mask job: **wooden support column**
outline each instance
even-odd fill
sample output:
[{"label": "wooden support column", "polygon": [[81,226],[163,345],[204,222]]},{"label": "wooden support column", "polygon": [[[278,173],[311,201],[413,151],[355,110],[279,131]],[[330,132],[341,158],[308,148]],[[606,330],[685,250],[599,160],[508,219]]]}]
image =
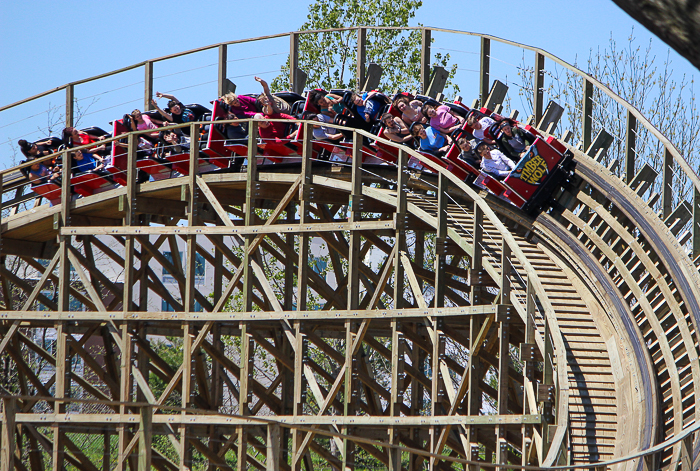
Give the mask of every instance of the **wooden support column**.
[{"label": "wooden support column", "polygon": [[662,219],[665,220],[669,217],[673,209],[673,176],[674,158],[667,147],[664,152],[664,156],[662,188]]},{"label": "wooden support column", "polygon": [[[199,173],[199,155],[198,130],[199,124],[193,122],[190,126],[190,149],[189,164],[190,170],[188,178],[188,199],[187,203],[188,219],[188,226],[191,227],[198,224],[198,209],[197,198],[198,192],[197,177]],[[184,310],[190,312],[194,310],[195,294],[196,290],[195,283],[196,253],[197,244],[195,235],[188,233],[187,238],[186,273],[185,274],[185,283]]]},{"label": "wooden support column", "polygon": [[[392,364],[391,379],[390,414],[391,418],[400,416],[401,405],[403,404],[404,387],[404,339],[401,330],[403,325],[395,318],[391,320],[392,335],[391,360]],[[402,469],[400,450],[394,449],[388,449],[389,461],[388,471],[401,471]],[[400,445],[399,430],[397,427],[389,427],[389,443],[393,445]]]},{"label": "wooden support column", "polygon": [[420,77],[421,81],[421,93],[425,93],[428,89],[430,81],[431,63],[431,30],[425,27],[422,29],[421,50],[421,73]]},{"label": "wooden support column", "polygon": [[401,259],[400,254],[405,248],[407,208],[406,187],[408,176],[406,172],[408,156],[403,149],[399,149],[397,164],[397,186],[396,223],[396,230],[395,243],[398,247],[394,264],[394,309],[401,309],[404,305],[404,268]]},{"label": "wooden support column", "polygon": [[295,93],[301,94],[303,91],[303,87],[298,82],[299,58],[299,33],[293,32],[290,35],[289,71],[290,90]]},{"label": "wooden support column", "polygon": [[[498,403],[497,408],[499,416],[508,414],[508,390],[510,361],[509,348],[509,334],[510,320],[509,315],[500,312],[498,322],[498,395],[497,399]],[[510,305],[511,282],[510,284],[511,265],[510,248],[504,239],[502,246],[501,269],[501,304]],[[496,462],[500,464],[506,464],[508,460],[506,433],[506,425],[500,425],[496,427]]]},{"label": "wooden support column", "polygon": [[[69,378],[67,370],[67,359],[65,322],[60,321],[55,323],[56,330],[55,377],[55,385],[54,398],[59,399],[65,398],[67,387],[66,382]],[[59,236],[59,255],[60,259],[58,297],[58,311],[69,311],[70,283],[70,263],[68,255],[71,240],[71,236]],[[62,176],[61,209],[59,223],[61,227],[70,226],[71,193],[70,189],[71,167],[71,155],[67,150],[62,153]],[[64,433],[58,424],[54,424],[52,428],[53,434],[52,459],[53,471],[62,471],[64,464]],[[57,400],[53,405],[55,413],[64,413],[66,409],[65,403]],[[72,101],[72,85],[70,85],[70,92]]]},{"label": "wooden support column", "polygon": [[[120,392],[119,399],[121,403],[119,407],[120,414],[124,414],[128,412],[125,403],[131,402],[132,380],[131,369],[131,360],[133,351],[132,342],[131,330],[128,322],[123,322],[120,330],[121,342],[119,346],[120,352]],[[118,427],[118,459],[117,470],[122,471],[126,471],[126,463],[128,456],[126,456],[126,449],[131,439],[127,424],[121,423]]]},{"label": "wooden support column", "polygon": [[[246,416],[251,414],[250,404],[252,400],[252,386],[251,381],[254,371],[254,344],[253,338],[250,332],[250,325],[246,322],[241,322],[240,327],[241,336],[240,341],[241,349],[239,387],[239,415]],[[238,444],[238,450],[237,471],[247,471],[248,455],[247,451],[248,445],[248,432],[247,427],[243,425],[237,426]]]},{"label": "wooden support column", "polygon": [[180,447],[179,451],[180,465],[180,471],[188,471],[191,467],[191,447],[189,446],[188,429],[184,423],[184,419],[187,415],[186,409],[190,407],[191,399],[192,354],[193,328],[190,322],[185,322],[183,326],[183,358],[182,362],[183,368],[182,380],[181,401],[183,424],[179,427],[180,437]]},{"label": "wooden support column", "polygon": [[[246,192],[244,214],[244,220],[246,225],[253,225],[255,220],[254,205],[257,187],[257,149],[258,123],[255,121],[249,121],[248,160],[246,180]],[[253,290],[252,292],[254,272],[251,265],[251,254],[249,249],[255,237],[254,233],[245,235],[243,266],[244,267],[243,278],[243,309],[246,311],[252,309]]]},{"label": "wooden support column", "polygon": [[[357,222],[361,221],[362,197],[362,145],[363,137],[358,133],[354,131],[353,138],[352,181],[352,189],[349,198],[349,223]],[[351,231],[349,239],[348,274],[348,294],[347,298],[348,300],[347,309],[357,309],[359,305],[360,277],[360,265],[362,261],[360,257],[360,249],[361,237],[359,231]]]},{"label": "wooden support column", "polygon": [[[430,322],[433,326],[431,364],[431,416],[445,415],[445,413],[442,403],[445,388],[441,362],[444,362],[445,348],[445,337],[442,326],[443,318],[432,317]],[[437,447],[442,426],[430,426],[430,450],[436,454],[442,454],[442,450]],[[434,456],[429,459],[429,470],[434,471],[440,467],[440,464]]]},{"label": "wooden support column", "polygon": [[593,84],[584,77],[583,82],[582,125],[582,150],[585,151],[589,148],[592,140],[592,125],[593,103]]},{"label": "wooden support column", "polygon": [[153,61],[146,61],[144,65],[145,72],[144,83],[144,110],[149,111],[153,109],[151,102],[153,95]]},{"label": "wooden support column", "polygon": [[537,51],[535,54],[535,60],[534,79],[533,83],[534,87],[533,94],[533,114],[535,119],[535,123],[539,123],[542,120],[544,95],[545,56]]},{"label": "wooden support column", "polygon": [[357,82],[355,88],[360,91],[363,91],[366,73],[365,74],[366,52],[366,37],[367,29],[364,27],[357,27],[357,44],[356,63],[357,61],[356,78]]},{"label": "wooden support column", "polygon": [[636,173],[635,170],[635,163],[637,151],[636,146],[637,118],[628,110],[627,113],[627,123],[625,143],[625,150],[626,148],[624,175],[625,181],[628,185],[632,181]]},{"label": "wooden support column", "polygon": [[[535,290],[531,279],[528,278],[526,290],[526,314],[525,343],[520,345],[520,359],[523,363],[523,382],[524,386],[523,399],[523,413],[528,414],[532,410],[537,410],[537,404],[533,401],[534,397],[527,392],[530,390],[534,392],[536,362],[535,358],[536,340],[535,335],[536,329],[534,316],[536,307]],[[524,423],[521,430],[522,434],[522,443],[521,447],[522,453],[521,465],[530,465],[528,458],[530,454],[530,450],[533,445],[533,425]]]},{"label": "wooden support column", "polygon": [[15,421],[15,416],[17,408],[16,399],[9,397],[3,397],[2,402],[3,419],[0,430],[0,471],[14,471],[15,467],[15,450],[16,446],[15,435],[16,428]]},{"label": "wooden support column", "polygon": [[[349,222],[361,222],[362,198],[362,152],[363,136],[354,131],[353,136],[353,145],[351,193],[349,197]],[[362,257],[360,251],[361,237],[359,231],[350,231],[347,282],[348,289],[347,308],[351,310],[359,308],[360,276],[360,266],[362,262]],[[355,334],[357,330],[356,323],[348,319],[345,323],[346,335],[346,343],[345,362],[349,367],[345,369],[344,408],[344,416],[350,416],[355,415],[355,403],[356,395],[353,377],[356,373],[357,363],[352,347]],[[353,442],[343,438],[343,471],[355,469],[355,447]],[[341,429],[345,435],[355,432],[352,428],[345,426]],[[358,35],[364,36],[365,30],[361,27],[362,31],[358,30]]]},{"label": "wooden support column", "polygon": [[485,106],[487,99],[489,95],[490,83],[490,39],[485,37],[481,37],[480,69],[480,79],[479,88],[480,106]]},{"label": "wooden support column", "polygon": [[444,174],[440,173],[438,177],[438,208],[436,237],[435,274],[434,307],[444,307],[445,289],[446,251],[448,242],[447,237],[447,197],[448,179]]},{"label": "wooden support column", "polygon": [[[303,415],[303,410],[306,397],[306,383],[305,376],[302,372],[306,363],[307,347],[307,340],[306,336],[303,332],[301,322],[295,320],[295,342],[294,371],[299,373],[294,375],[294,398],[293,415],[295,419]],[[292,439],[293,457],[291,467],[291,471],[300,471],[302,462],[301,459],[303,452],[301,448],[305,432],[294,429],[292,433]]]},{"label": "wooden support column", "polygon": [[[125,212],[124,221],[124,226],[130,226],[135,223],[136,209],[137,179],[138,170],[136,164],[136,156],[138,140],[134,134],[129,134],[128,139],[127,166],[127,176],[126,194],[124,197],[124,208]],[[134,268],[135,240],[133,234],[125,237],[124,278],[122,308],[124,312],[128,312],[133,308],[134,290]]]},{"label": "wooden support column", "polygon": [[[302,152],[301,179],[299,190],[299,216],[301,225],[308,222],[310,206],[310,192],[312,160],[312,146],[310,138],[312,133],[311,124],[305,123],[303,148]],[[300,242],[298,256],[297,297],[297,310],[307,310],[307,305],[308,266],[309,248],[309,237],[308,233],[304,233],[299,236]]]},{"label": "wooden support column", "polygon": [[[468,361],[468,388],[466,404],[466,415],[479,415],[482,403],[481,382],[481,361],[475,353],[480,347],[478,340],[480,331],[486,326],[480,316],[471,316],[469,320],[469,349],[470,353]],[[470,267],[473,273],[477,274],[483,272],[483,249],[482,245],[483,235],[483,213],[478,205],[474,202],[474,214],[472,232],[473,236],[472,240],[473,254]],[[472,460],[478,459],[479,455],[478,428],[467,424],[466,429],[467,441],[471,449],[466,451],[471,455]],[[472,282],[470,293],[470,302],[472,306],[479,305],[482,301],[482,285]],[[479,467],[475,465],[467,465],[467,471],[478,471]]]},{"label": "wooden support column", "polygon": [[268,424],[267,429],[266,460],[266,471],[280,471],[281,445],[281,428],[279,424]]},{"label": "wooden support column", "polygon": [[693,192],[693,204],[692,219],[693,223],[692,230],[692,252],[694,261],[700,254],[700,192],[696,187]]},{"label": "wooden support column", "polygon": [[[345,361],[348,366],[345,370],[344,387],[343,415],[347,417],[355,415],[355,404],[356,396],[354,376],[357,374],[357,360],[352,348],[354,337],[357,330],[355,323],[351,320],[347,320],[345,323],[346,334]],[[342,467],[343,471],[350,471],[355,469],[355,443],[344,438],[342,442]],[[341,428],[343,434],[347,435],[351,435],[355,433],[355,429],[346,425]]]},{"label": "wooden support column", "polygon": [[227,91],[226,83],[227,77],[227,44],[221,44],[218,48],[218,65],[217,96],[223,96]]},{"label": "wooden support column", "polygon": [[140,409],[139,436],[139,441],[138,445],[139,449],[138,460],[138,471],[151,471],[152,451],[152,436],[153,406],[142,406]]},{"label": "wooden support column", "polygon": [[65,119],[66,127],[70,127],[74,126],[74,102],[75,104],[74,95],[74,86],[72,83],[65,86],[66,94],[65,115]]}]

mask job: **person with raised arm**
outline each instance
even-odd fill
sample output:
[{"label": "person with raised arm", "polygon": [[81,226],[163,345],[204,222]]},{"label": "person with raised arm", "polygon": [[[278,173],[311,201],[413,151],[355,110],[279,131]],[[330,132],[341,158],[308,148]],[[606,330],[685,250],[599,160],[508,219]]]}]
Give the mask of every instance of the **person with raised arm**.
[{"label": "person with raised arm", "polygon": [[168,105],[169,113],[163,110],[159,107],[154,99],[150,100],[152,104],[165,120],[171,123],[176,123],[178,124],[191,122],[195,120],[195,115],[193,111],[187,108],[176,98],[173,95],[156,92],[156,98],[165,98],[169,100]]}]

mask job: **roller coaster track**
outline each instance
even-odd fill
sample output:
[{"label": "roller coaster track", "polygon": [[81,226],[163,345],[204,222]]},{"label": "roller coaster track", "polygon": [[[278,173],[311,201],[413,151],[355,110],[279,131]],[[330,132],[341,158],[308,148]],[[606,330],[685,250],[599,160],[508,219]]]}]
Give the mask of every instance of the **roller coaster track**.
[{"label": "roller coaster track", "polygon": [[[191,152],[189,176],[136,184],[136,140],[131,136],[126,186],[53,206],[22,196],[14,168],[2,173],[3,188],[0,343],[3,372],[0,470],[91,469],[262,469],[363,468],[378,462],[392,470],[479,468],[655,470],[700,469],[698,454],[700,276],[697,263],[686,251],[685,212],[661,218],[650,205],[649,179],[622,180],[593,158],[570,145],[577,163],[575,182],[555,192],[551,209],[533,218],[493,195],[463,182],[409,149],[400,151],[398,165],[362,166],[358,144],[351,163],[335,165],[313,159],[312,142],[305,140],[300,163],[257,165],[254,122],[250,122],[249,164],[245,173],[199,173],[196,152]],[[413,156],[433,171],[414,172],[406,164]],[[212,282],[198,282],[198,256]],[[172,311],[152,307],[153,298],[171,307]],[[354,143],[361,143],[364,132],[354,130]],[[68,183],[63,184],[62,201],[68,200]]]}]

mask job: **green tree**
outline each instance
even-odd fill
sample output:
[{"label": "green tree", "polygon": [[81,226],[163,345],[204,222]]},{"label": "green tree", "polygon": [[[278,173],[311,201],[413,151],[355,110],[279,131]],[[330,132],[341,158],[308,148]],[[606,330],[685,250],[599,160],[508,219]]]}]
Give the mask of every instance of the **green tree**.
[{"label": "green tree", "polygon": [[[307,87],[336,88],[357,88],[356,69],[357,29],[337,32],[328,32],[299,35],[299,67],[308,74]],[[422,4],[422,0],[407,0],[403,2],[394,2],[387,0],[354,0],[350,2],[339,0],[318,0],[310,5],[306,23],[301,26],[300,31],[329,29],[356,26],[406,27]],[[369,29],[366,36],[366,63],[378,63],[384,70],[379,88],[390,93],[394,89],[405,90],[420,90],[420,66],[421,30]],[[281,73],[271,84],[273,90],[289,89],[289,61],[281,68]],[[432,64],[448,68],[449,54],[435,53]],[[458,65],[453,65],[449,67],[451,78],[456,71]],[[457,86],[448,82],[455,93],[459,91]]]}]

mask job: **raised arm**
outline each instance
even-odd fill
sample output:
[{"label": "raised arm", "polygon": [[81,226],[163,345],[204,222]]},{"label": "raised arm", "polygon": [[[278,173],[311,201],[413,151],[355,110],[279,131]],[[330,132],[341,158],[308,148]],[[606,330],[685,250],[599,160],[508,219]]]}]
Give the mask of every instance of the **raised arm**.
[{"label": "raised arm", "polygon": [[165,98],[169,100],[171,100],[180,101],[174,96],[169,94],[165,94],[160,92],[156,92],[156,97],[159,98]]},{"label": "raised arm", "polygon": [[165,120],[169,122],[173,122],[173,118],[172,115],[166,112],[160,108],[154,99],[153,100],[152,98],[151,103],[159,113]]}]

